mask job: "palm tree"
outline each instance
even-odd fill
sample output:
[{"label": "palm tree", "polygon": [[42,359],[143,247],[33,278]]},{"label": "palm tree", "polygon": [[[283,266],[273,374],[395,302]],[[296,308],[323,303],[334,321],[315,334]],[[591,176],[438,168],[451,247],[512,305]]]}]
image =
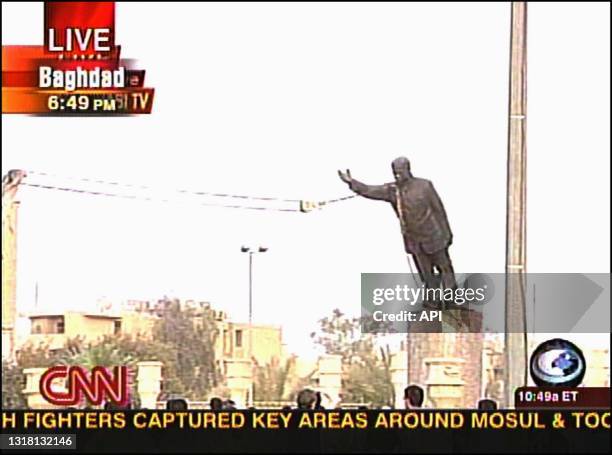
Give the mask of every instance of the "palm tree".
[{"label": "palm tree", "polygon": [[124,366],[134,366],[136,362],[135,357],[130,353],[123,351],[117,344],[115,339],[106,335],[103,339],[95,343],[85,343],[83,339],[79,337],[67,341],[66,346],[59,357],[60,364],[69,366],[76,365],[89,369],[99,366],[105,367]]},{"label": "palm tree", "polygon": [[254,397],[256,401],[282,401],[286,396],[286,387],[295,365],[296,357],[292,356],[282,366],[279,360],[275,358],[269,363],[264,366],[256,366],[255,370]]},{"label": "palm tree", "polygon": [[[65,347],[61,352],[58,357],[59,364],[69,366],[79,366],[90,371],[95,367],[103,367],[108,369],[113,367],[124,366],[128,367],[128,395],[132,403],[137,396],[135,388],[135,383],[134,376],[138,359],[128,352],[122,349],[116,339],[110,336],[106,336],[94,343],[90,342],[87,343],[80,337],[68,340]],[[83,404],[90,407],[91,403],[87,402]]]}]

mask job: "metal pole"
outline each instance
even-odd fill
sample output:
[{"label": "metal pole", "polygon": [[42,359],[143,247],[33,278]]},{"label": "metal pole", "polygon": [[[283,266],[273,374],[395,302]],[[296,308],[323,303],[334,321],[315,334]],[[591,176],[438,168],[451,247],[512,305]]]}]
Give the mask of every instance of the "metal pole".
[{"label": "metal pole", "polygon": [[[248,351],[249,355],[249,361],[253,362],[252,361],[253,356],[252,335],[252,288],[253,253],[251,250],[249,253],[249,308],[248,331],[249,334],[248,339],[249,347]],[[254,384],[252,380],[251,382],[249,390],[249,398],[246,406],[253,406],[254,400],[253,394],[254,392]]]},{"label": "metal pole", "polygon": [[250,326],[252,323],[252,279],[253,257],[253,252],[249,252],[249,314],[248,318],[249,324]]},{"label": "metal pole", "polygon": [[527,360],[525,290],[526,254],[526,86],[527,79],[526,40],[527,2],[513,2],[511,18],[510,75],[509,127],[508,134],[506,257],[505,343],[505,378],[504,385],[505,405],[512,408],[514,404],[514,392],[517,387],[527,385]]}]

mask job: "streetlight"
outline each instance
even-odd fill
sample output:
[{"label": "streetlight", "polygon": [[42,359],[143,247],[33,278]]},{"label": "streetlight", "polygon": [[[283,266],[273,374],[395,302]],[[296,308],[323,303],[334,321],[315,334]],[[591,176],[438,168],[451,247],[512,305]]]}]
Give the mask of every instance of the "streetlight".
[{"label": "streetlight", "polygon": [[[252,248],[244,246],[241,247],[241,253],[249,253],[249,305],[248,328],[249,335],[248,339],[249,347],[248,351],[251,362],[253,357],[252,340],[252,288],[253,255],[260,253],[265,253],[269,248],[260,246],[256,248]],[[247,402],[250,407],[253,403],[253,383],[251,380],[251,385]]]},{"label": "streetlight", "polygon": [[252,323],[252,281],[253,259],[253,255],[259,253],[265,253],[269,248],[260,246],[256,249],[250,248],[251,247],[241,246],[241,253],[249,253],[249,317],[248,315],[249,327]]}]

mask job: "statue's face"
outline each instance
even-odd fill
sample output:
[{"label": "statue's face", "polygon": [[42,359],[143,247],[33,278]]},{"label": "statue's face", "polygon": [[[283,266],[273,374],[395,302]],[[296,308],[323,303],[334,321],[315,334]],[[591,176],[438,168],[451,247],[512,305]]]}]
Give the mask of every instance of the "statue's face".
[{"label": "statue's face", "polygon": [[411,176],[410,171],[410,163],[407,158],[402,158],[395,159],[392,163],[392,168],[394,176],[396,181],[401,181],[406,179]]}]

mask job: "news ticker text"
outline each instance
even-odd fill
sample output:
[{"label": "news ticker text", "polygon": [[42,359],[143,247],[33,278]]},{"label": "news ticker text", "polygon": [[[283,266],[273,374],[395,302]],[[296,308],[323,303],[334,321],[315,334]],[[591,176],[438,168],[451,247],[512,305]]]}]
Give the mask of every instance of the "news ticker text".
[{"label": "news ticker text", "polygon": [[564,429],[610,429],[610,411],[594,410],[577,410],[561,412],[543,411],[496,411],[492,412],[449,410],[389,411],[355,411],[351,410],[323,411],[275,411],[271,410],[261,411],[147,411],[2,411],[2,430],[44,430],[121,429],[145,430],[168,429],[204,429],[227,430],[248,429],[273,430],[296,429],[300,430],[323,429],[341,430],[346,429],[410,429],[470,429],[474,430],[507,429],[557,430]]}]

